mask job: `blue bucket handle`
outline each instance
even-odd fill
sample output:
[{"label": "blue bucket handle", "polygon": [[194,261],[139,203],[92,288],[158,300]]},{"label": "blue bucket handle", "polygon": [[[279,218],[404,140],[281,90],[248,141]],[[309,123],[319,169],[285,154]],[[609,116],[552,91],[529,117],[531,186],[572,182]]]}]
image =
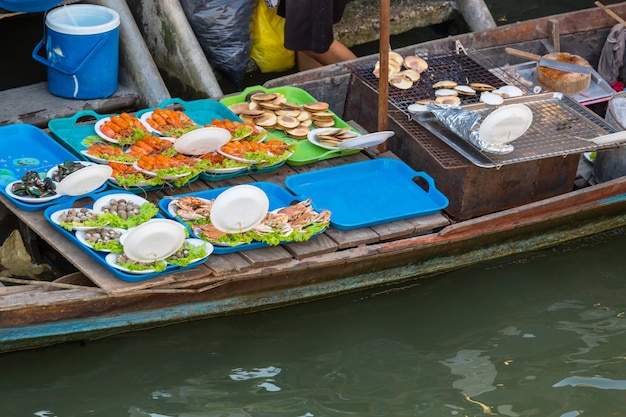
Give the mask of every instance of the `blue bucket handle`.
[{"label": "blue bucket handle", "polygon": [[58,65],[58,64],[51,63],[48,59],[45,59],[38,54],[43,45],[44,39],[40,40],[33,50],[32,54],[32,58],[36,61],[50,68],[57,70],[62,73],[66,75],[73,75],[79,72],[86,63],[91,59],[107,40],[112,34],[111,32],[107,32],[100,39],[96,45],[75,69],[68,69]]}]

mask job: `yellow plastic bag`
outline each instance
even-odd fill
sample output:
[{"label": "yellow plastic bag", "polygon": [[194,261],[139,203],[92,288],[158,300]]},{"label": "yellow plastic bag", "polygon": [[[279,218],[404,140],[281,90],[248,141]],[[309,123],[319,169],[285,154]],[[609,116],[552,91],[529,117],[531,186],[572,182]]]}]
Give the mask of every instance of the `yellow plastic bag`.
[{"label": "yellow plastic bag", "polygon": [[252,25],[252,36],[251,57],[263,73],[272,72],[281,72],[289,70],[295,66],[295,52],[284,48],[284,19],[277,14],[277,8],[272,9],[268,8],[264,0],[259,0],[253,16]]}]

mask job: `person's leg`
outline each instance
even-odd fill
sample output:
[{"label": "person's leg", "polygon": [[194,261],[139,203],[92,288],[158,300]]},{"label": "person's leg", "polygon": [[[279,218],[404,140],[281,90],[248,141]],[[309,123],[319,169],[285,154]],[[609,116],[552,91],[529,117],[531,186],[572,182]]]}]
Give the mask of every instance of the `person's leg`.
[{"label": "person's leg", "polygon": [[328,51],[320,54],[310,50],[304,51],[299,51],[297,56],[298,64],[298,68],[300,71],[345,61],[355,59],[356,56],[349,48],[334,39]]}]

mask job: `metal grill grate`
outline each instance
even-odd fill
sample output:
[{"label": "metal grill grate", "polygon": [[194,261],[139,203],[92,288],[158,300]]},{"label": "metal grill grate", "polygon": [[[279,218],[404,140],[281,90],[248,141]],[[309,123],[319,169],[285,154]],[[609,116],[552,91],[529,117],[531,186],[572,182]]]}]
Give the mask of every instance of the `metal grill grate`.
[{"label": "metal grill grate", "polygon": [[[606,148],[588,140],[609,133],[615,132],[614,128],[599,117],[569,97],[560,93],[545,93],[508,99],[506,104],[522,103],[529,107],[533,114],[533,122],[530,128],[518,139],[511,143],[514,147],[513,151],[507,154],[495,154],[486,152],[464,140],[440,123],[431,112],[424,112],[413,115],[414,120],[418,121],[421,125],[476,164],[485,167],[493,167],[535,159],[581,153]],[[481,121],[493,111],[493,107],[481,103],[464,106],[464,109],[481,114]]]},{"label": "metal grill grate", "polygon": [[[423,56],[427,61],[429,66],[427,71],[423,73],[419,81],[409,89],[405,90],[399,89],[390,85],[388,91],[389,102],[402,111],[409,115],[407,107],[419,100],[435,99],[433,84],[443,80],[452,80],[459,84],[480,83],[488,84],[497,88],[508,84],[517,86],[527,92],[526,88],[503,71],[498,69],[490,70],[482,63],[484,59],[477,53],[474,57],[461,53],[452,53],[444,55]],[[379,79],[372,74],[377,60],[375,58],[368,61],[360,61],[349,66],[351,72],[376,91],[378,91]],[[462,100],[462,105],[470,104],[479,102],[479,94],[471,96],[459,96]]]}]

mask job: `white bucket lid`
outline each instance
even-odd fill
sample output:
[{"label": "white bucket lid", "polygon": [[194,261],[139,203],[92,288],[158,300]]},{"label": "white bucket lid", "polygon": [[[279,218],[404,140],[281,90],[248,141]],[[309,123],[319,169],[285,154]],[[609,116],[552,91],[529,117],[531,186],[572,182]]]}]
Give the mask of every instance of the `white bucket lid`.
[{"label": "white bucket lid", "polygon": [[104,33],[112,30],[116,28],[120,25],[120,18],[118,13],[114,10],[100,5],[82,4],[77,4],[73,5],[67,5],[53,9],[46,16],[46,26],[50,29],[60,33],[74,35],[86,35]]}]

